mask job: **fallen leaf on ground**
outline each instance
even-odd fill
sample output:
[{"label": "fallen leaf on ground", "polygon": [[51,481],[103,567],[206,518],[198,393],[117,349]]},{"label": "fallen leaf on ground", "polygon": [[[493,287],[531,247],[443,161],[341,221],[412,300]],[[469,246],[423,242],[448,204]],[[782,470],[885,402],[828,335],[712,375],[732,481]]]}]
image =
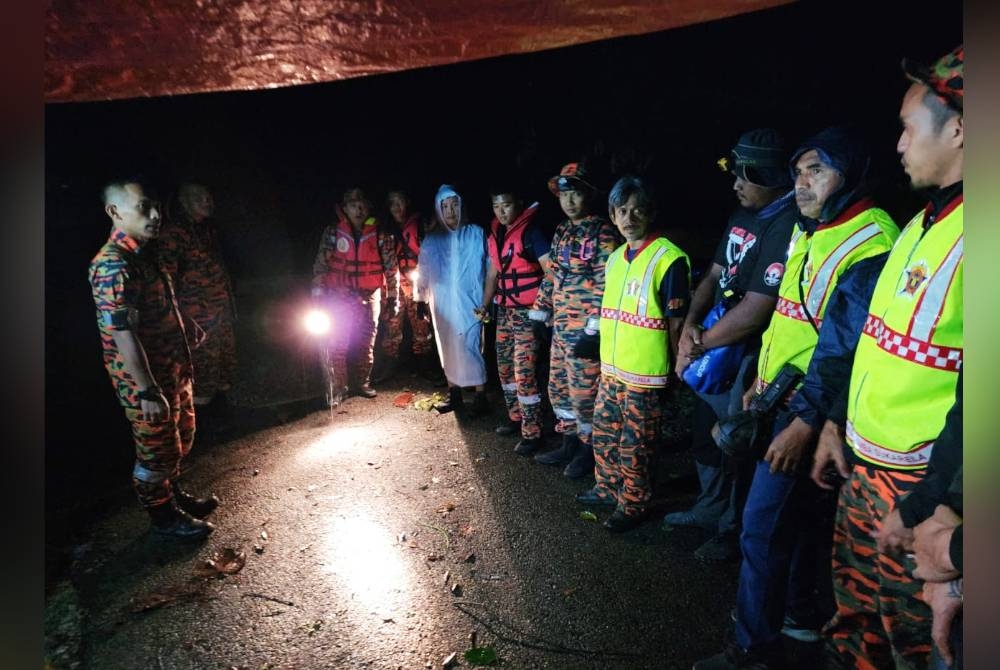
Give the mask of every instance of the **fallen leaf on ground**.
[{"label": "fallen leaf on ground", "polygon": [[440,514],[445,515],[449,513],[454,510],[456,506],[454,502],[449,501],[437,509],[437,512]]},{"label": "fallen leaf on ground", "polygon": [[270,538],[266,530],[262,530],[260,534],[260,538],[266,541]]},{"label": "fallen leaf on ground", "polygon": [[393,400],[393,405],[400,408],[406,408],[414,398],[414,393],[410,392],[405,392],[397,395]]},{"label": "fallen leaf on ground", "polygon": [[574,593],[579,590],[579,586],[575,587],[572,587],[568,588],[563,591],[563,595],[564,597],[568,597],[570,596]]},{"label": "fallen leaf on ground", "polygon": [[476,560],[476,555],[471,552],[465,557],[464,562],[467,563],[474,563]]},{"label": "fallen leaf on ground", "polygon": [[583,520],[596,522],[598,519],[596,515],[592,512],[588,511],[581,511],[578,516]]},{"label": "fallen leaf on ground", "polygon": [[475,528],[471,525],[467,525],[460,530],[460,534],[464,537],[469,537],[475,532]]},{"label": "fallen leaf on ground", "polygon": [[451,589],[450,588],[452,594],[457,597],[461,597],[463,591],[461,584],[457,583],[452,584]]},{"label": "fallen leaf on ground", "polygon": [[214,598],[198,589],[187,589],[180,587],[171,587],[166,589],[135,597],[130,600],[130,608],[132,612],[138,613],[171,606],[187,602],[203,602]]},{"label": "fallen leaf on ground", "polygon": [[456,467],[454,466],[459,466],[459,463],[455,461],[448,461],[448,465],[451,466]]},{"label": "fallen leaf on ground", "polygon": [[497,660],[497,655],[495,649],[490,645],[485,647],[474,647],[464,652],[464,658],[471,666],[484,666],[494,664]]},{"label": "fallen leaf on ground", "polygon": [[432,477],[432,480],[431,480],[433,484],[436,484],[440,483],[440,478],[436,477]]},{"label": "fallen leaf on ground", "polygon": [[445,668],[448,668],[455,664],[457,656],[456,651],[446,656],[442,662],[442,666]]},{"label": "fallen leaf on ground", "polygon": [[253,547],[254,551],[258,554],[262,554],[264,552],[264,548],[262,545],[256,544]]},{"label": "fallen leaf on ground", "polygon": [[198,577],[212,577],[229,574],[236,574],[243,568],[246,562],[246,556],[245,552],[236,550],[231,548],[226,548],[215,553],[211,558],[204,561],[193,569],[193,574]]}]

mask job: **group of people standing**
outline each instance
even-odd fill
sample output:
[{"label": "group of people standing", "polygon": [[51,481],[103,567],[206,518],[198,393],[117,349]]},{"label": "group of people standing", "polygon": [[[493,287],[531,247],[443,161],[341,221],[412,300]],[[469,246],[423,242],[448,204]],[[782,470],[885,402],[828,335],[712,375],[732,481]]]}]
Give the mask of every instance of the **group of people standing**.
[{"label": "group of people standing", "polygon": [[[962,186],[964,50],[960,46],[929,68],[903,63],[911,85],[902,102],[897,150],[914,188],[927,190],[929,203],[901,230],[871,197],[870,155],[862,140],[843,128],[829,127],[793,147],[773,128],[745,132],[719,166],[732,173],[738,202],[707,275],[692,292],[690,258],[657,227],[657,197],[647,180],[626,174],[605,192],[593,166],[584,161],[568,163],[547,184],[566,216],[550,239],[534,221],[538,209],[507,184],[491,190],[494,219],[488,227],[469,224],[459,192],[443,184],[434,198],[434,219],[425,227],[403,192],[390,192],[387,205],[395,226],[380,226],[360,188],[346,190],[335,222],[324,231],[313,270],[312,295],[335,309],[337,317],[325,360],[328,404],[336,408],[347,394],[375,397],[371,367],[381,312],[390,373],[399,356],[403,320],[410,322],[414,355],[428,367],[440,362],[449,390],[440,412],[486,414],[486,366],[481,347],[482,324],[495,318],[497,365],[508,416],[496,433],[519,436],[514,452],[563,469],[566,477],[594,476],[594,485],[575,497],[582,504],[614,508],[602,523],[609,532],[626,532],[648,521],[667,390],[684,380],[697,394],[692,440],[701,493],[691,508],[666,515],[663,524],[704,527],[714,534],[695,554],[705,560],[741,559],[732,638],[723,653],[695,664],[696,669],[780,667],[785,661],[782,638],[828,642],[831,661],[849,668],[924,667],[960,663],[960,626],[949,625],[961,607],[961,366],[963,354],[963,215]],[[202,538],[212,527],[201,519],[217,502],[184,494],[175,482],[193,430],[190,356],[212,340],[212,318],[175,302],[172,285],[184,286],[183,272],[144,250],[161,231],[156,202],[137,182],[119,182],[104,192],[113,234],[92,265],[91,275],[107,366],[133,427],[137,447],[136,488],[160,533]],[[543,400],[547,395],[561,440],[554,449],[543,449]],[[735,419],[754,428],[743,452],[727,448]],[[537,363],[548,355],[549,386],[540,389]],[[462,389],[475,389],[468,409]]]}]

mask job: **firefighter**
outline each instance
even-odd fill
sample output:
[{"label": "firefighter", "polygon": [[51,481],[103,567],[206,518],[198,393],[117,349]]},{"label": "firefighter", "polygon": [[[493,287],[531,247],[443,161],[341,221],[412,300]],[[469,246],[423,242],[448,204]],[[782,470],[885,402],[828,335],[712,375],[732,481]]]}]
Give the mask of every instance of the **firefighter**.
[{"label": "firefighter", "polygon": [[604,289],[604,272],[607,259],[624,241],[613,224],[595,211],[599,203],[599,189],[592,170],[583,161],[566,164],[548,183],[549,190],[558,198],[566,218],[556,229],[550,251],[550,271],[546,274],[529,315],[539,339],[547,321],[553,325],[550,358],[549,398],[558,422],[555,429],[563,435],[561,445],[556,449],[537,454],[534,459],[541,464],[565,466],[564,475],[575,479],[593,473],[592,423],[600,373],[599,361],[572,356],[572,349],[587,327],[596,328]]},{"label": "firefighter", "polygon": [[542,341],[535,337],[528,315],[549,265],[550,242],[533,221],[538,209],[537,201],[525,209],[521,200],[511,189],[496,189],[490,194],[495,217],[491,223],[487,242],[490,261],[486,272],[483,303],[476,312],[485,319],[492,301],[496,307],[496,346],[498,373],[510,422],[520,425],[521,439],[513,450],[519,455],[531,455],[541,445],[541,400],[536,377],[537,361]]},{"label": "firefighter", "polygon": [[312,297],[324,301],[334,316],[330,343],[323,348],[324,370],[327,386],[327,400],[331,409],[338,407],[347,394],[355,394],[372,399],[378,394],[370,383],[375,335],[380,311],[380,288],[386,286],[385,309],[392,316],[397,312],[398,296],[396,247],[394,237],[382,230],[376,218],[370,215],[371,204],[361,189],[356,187],[346,190],[337,209],[338,220],[324,230],[313,268]]},{"label": "firefighter", "polygon": [[404,321],[409,323],[412,336],[412,353],[416,357],[419,368],[428,377],[436,366],[433,354],[431,324],[424,315],[418,315],[418,303],[413,298],[414,279],[418,270],[418,257],[424,234],[424,226],[419,214],[410,211],[411,200],[403,191],[394,190],[389,192],[387,198],[389,212],[395,225],[393,232],[396,238],[396,251],[398,268],[399,297],[400,301],[398,311],[394,316],[386,310],[386,329],[382,350],[385,355],[384,366],[375,382],[382,382],[392,377],[398,365],[403,338]]},{"label": "firefighter", "polygon": [[137,496],[151,518],[153,532],[177,539],[203,539],[215,527],[202,519],[220,504],[215,495],[200,499],[183,491],[178,484],[182,461],[192,447],[195,430],[191,356],[187,336],[195,347],[205,335],[195,322],[184,322],[169,277],[151,243],[160,232],[160,206],[147,186],[134,180],[114,181],[104,188],[104,209],[113,223],[110,237],[89,265],[89,273],[106,368],[131,427],[137,455],[132,475]]},{"label": "firefighter", "polygon": [[690,297],[690,260],[682,250],[652,228],[656,213],[656,203],[646,182],[634,176],[624,176],[614,186],[609,195],[609,216],[627,241],[608,258],[599,329],[586,328],[574,347],[576,356],[601,359],[601,375],[594,415],[593,449],[595,457],[595,486],[577,496],[580,503],[613,505],[615,509],[602,525],[611,532],[626,532],[644,521],[652,494],[651,478],[660,435],[664,395],[676,359],[677,343]]}]

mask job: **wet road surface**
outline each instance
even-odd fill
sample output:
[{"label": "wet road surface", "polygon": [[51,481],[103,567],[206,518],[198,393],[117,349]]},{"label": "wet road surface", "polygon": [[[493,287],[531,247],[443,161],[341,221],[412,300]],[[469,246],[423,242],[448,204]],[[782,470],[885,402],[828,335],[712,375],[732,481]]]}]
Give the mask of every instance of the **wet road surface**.
[{"label": "wet road surface", "polygon": [[[493,395],[494,415],[471,419],[393,406],[393,397],[407,385],[421,398],[435,391],[428,383],[407,376],[382,388],[377,399],[351,398],[334,414],[316,405],[284,417],[288,422],[204,447],[195,446],[184,482],[194,492],[214,491],[224,502],[211,518],[218,528],[204,544],[177,544],[148,535],[146,514],[127,496],[104,516],[77,530],[65,579],[49,588],[47,634],[59,667],[116,668],[438,668],[450,653],[458,652],[456,667],[470,667],[462,657],[475,630],[478,644],[496,649],[496,667],[590,669],[688,668],[693,661],[720,651],[735,593],[736,565],[698,563],[690,554],[708,535],[696,529],[662,530],[658,518],[692,503],[696,486],[689,460],[674,452],[662,458],[656,517],[635,531],[617,536],[579,515],[585,508],[572,499],[593,480],[569,481],[559,470],[513,454],[514,438],[496,436],[492,430],[504,413],[499,395]],[[216,552],[228,548],[244,552],[246,565],[234,574],[202,578],[193,572]],[[601,521],[609,509],[593,508]]]}]

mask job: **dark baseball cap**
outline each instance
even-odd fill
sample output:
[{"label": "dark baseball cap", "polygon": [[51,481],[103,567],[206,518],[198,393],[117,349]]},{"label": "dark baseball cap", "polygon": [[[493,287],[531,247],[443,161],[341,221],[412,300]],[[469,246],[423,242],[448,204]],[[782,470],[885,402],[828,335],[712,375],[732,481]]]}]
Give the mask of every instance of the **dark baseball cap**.
[{"label": "dark baseball cap", "polygon": [[902,68],[907,77],[913,82],[925,84],[933,91],[948,105],[960,113],[963,113],[964,83],[964,45],[960,45],[952,51],[938,59],[932,66],[928,67],[911,59],[904,58],[902,62]]},{"label": "dark baseball cap", "polygon": [[748,131],[742,134],[728,157],[721,158],[717,163],[720,168],[753,184],[770,188],[778,188],[790,186],[787,170],[789,146],[779,131],[769,128],[761,128]]},{"label": "dark baseball cap", "polygon": [[583,190],[598,191],[597,187],[593,185],[591,172],[583,161],[569,163],[563,166],[559,174],[549,179],[548,184],[548,188],[554,195],[558,195],[562,191]]}]

